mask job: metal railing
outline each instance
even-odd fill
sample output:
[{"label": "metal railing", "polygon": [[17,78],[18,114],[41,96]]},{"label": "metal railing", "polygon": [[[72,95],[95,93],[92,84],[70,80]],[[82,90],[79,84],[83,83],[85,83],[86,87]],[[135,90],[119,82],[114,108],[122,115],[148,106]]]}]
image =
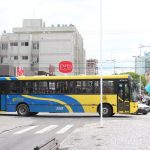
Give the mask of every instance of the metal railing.
[{"label": "metal railing", "polygon": [[57,142],[59,141],[54,138],[52,138],[52,139],[48,141],[44,144],[40,146],[37,146],[33,149],[36,150],[59,150],[60,144]]}]

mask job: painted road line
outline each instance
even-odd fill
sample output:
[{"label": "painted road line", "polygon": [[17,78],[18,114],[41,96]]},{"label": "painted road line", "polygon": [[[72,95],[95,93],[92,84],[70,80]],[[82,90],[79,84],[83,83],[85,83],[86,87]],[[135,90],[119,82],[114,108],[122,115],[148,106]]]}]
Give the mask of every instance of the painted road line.
[{"label": "painted road line", "polygon": [[43,128],[43,129],[36,132],[34,133],[37,134],[41,134],[47,131],[50,131],[58,127],[58,125],[50,125],[50,126]]},{"label": "painted road line", "polygon": [[67,125],[63,128],[57,132],[55,133],[58,134],[62,134],[69,130],[69,129],[73,127],[73,124],[68,124],[70,125]]},{"label": "painted road line", "polygon": [[30,127],[29,127],[20,131],[13,133],[16,134],[21,134],[31,130],[37,127],[38,126],[32,126]]}]

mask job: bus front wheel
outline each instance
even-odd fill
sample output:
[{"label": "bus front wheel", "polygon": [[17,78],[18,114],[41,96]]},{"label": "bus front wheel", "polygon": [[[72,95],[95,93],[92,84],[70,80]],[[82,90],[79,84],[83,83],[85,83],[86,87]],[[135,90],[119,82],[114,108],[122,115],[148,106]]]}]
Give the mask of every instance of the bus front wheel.
[{"label": "bus front wheel", "polygon": [[[111,117],[113,114],[111,106],[107,105],[108,104],[103,104],[103,116],[106,117]],[[100,106],[99,104],[98,110],[99,116],[101,113],[101,111]]]},{"label": "bus front wheel", "polygon": [[19,104],[17,107],[17,112],[19,116],[29,116],[30,114],[29,107],[25,104]]}]

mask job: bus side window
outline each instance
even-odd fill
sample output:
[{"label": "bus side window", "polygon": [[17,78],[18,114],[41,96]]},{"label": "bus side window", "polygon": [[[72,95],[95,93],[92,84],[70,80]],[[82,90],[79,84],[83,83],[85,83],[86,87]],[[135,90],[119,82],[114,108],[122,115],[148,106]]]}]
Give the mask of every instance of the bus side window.
[{"label": "bus side window", "polygon": [[87,86],[86,90],[87,88],[87,93],[89,94],[93,94],[94,90],[94,86],[93,81],[85,81],[87,82]]},{"label": "bus side window", "polygon": [[24,95],[29,94],[29,92],[27,88],[24,88],[23,90],[23,94],[26,94]]},{"label": "bus side window", "polygon": [[81,93],[81,87],[82,85],[81,81],[75,81],[75,93]]},{"label": "bus side window", "polygon": [[74,85],[74,81],[68,81],[68,90],[69,94],[74,94],[75,90],[74,92],[75,86]]},{"label": "bus side window", "polygon": [[9,94],[16,94],[20,93],[20,85],[18,81],[13,81],[9,82],[9,87],[8,85],[9,90]]},{"label": "bus side window", "polygon": [[104,81],[103,82],[103,93],[106,94],[114,94],[115,92],[115,90],[114,85],[115,87],[114,82],[113,80],[106,80]]},{"label": "bus side window", "polygon": [[96,81],[94,81],[94,88],[95,94],[100,94],[100,83],[99,85],[100,81],[98,80]]},{"label": "bus side window", "polygon": [[48,93],[53,94],[55,93],[55,82],[53,81],[49,81],[49,88]]},{"label": "bus side window", "polygon": [[8,93],[8,89],[7,91],[8,87],[8,84],[6,82],[4,83],[1,82],[0,89],[0,94],[7,94]]},{"label": "bus side window", "polygon": [[48,82],[46,81],[39,81],[39,94],[47,94],[48,90]]}]

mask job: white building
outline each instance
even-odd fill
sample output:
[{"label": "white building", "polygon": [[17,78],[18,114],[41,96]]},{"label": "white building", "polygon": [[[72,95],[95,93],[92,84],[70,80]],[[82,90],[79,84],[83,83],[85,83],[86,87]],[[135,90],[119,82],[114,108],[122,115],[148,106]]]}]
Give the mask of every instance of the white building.
[{"label": "white building", "polygon": [[73,70],[69,75],[85,74],[86,69],[85,64],[86,64],[85,55],[85,51],[83,47],[83,40],[77,29],[76,29],[74,25],[68,25],[70,26],[64,25],[60,26],[60,25],[55,26],[53,25],[50,27],[46,27],[44,22],[40,19],[24,19],[23,22],[23,27],[13,28],[13,33],[8,33],[4,32],[1,37],[0,41],[1,45],[0,50],[0,65],[5,65],[20,66],[25,69],[25,75],[31,75],[36,74],[41,71],[49,73],[49,72],[53,72],[53,74],[58,75],[62,75],[64,74],[59,72],[59,63],[62,61],[71,61],[73,65]]},{"label": "white building", "polygon": [[150,71],[150,52],[146,52],[145,51],[144,56],[137,56],[135,59],[135,72],[138,74],[142,75],[143,73],[143,75],[148,72]]}]

